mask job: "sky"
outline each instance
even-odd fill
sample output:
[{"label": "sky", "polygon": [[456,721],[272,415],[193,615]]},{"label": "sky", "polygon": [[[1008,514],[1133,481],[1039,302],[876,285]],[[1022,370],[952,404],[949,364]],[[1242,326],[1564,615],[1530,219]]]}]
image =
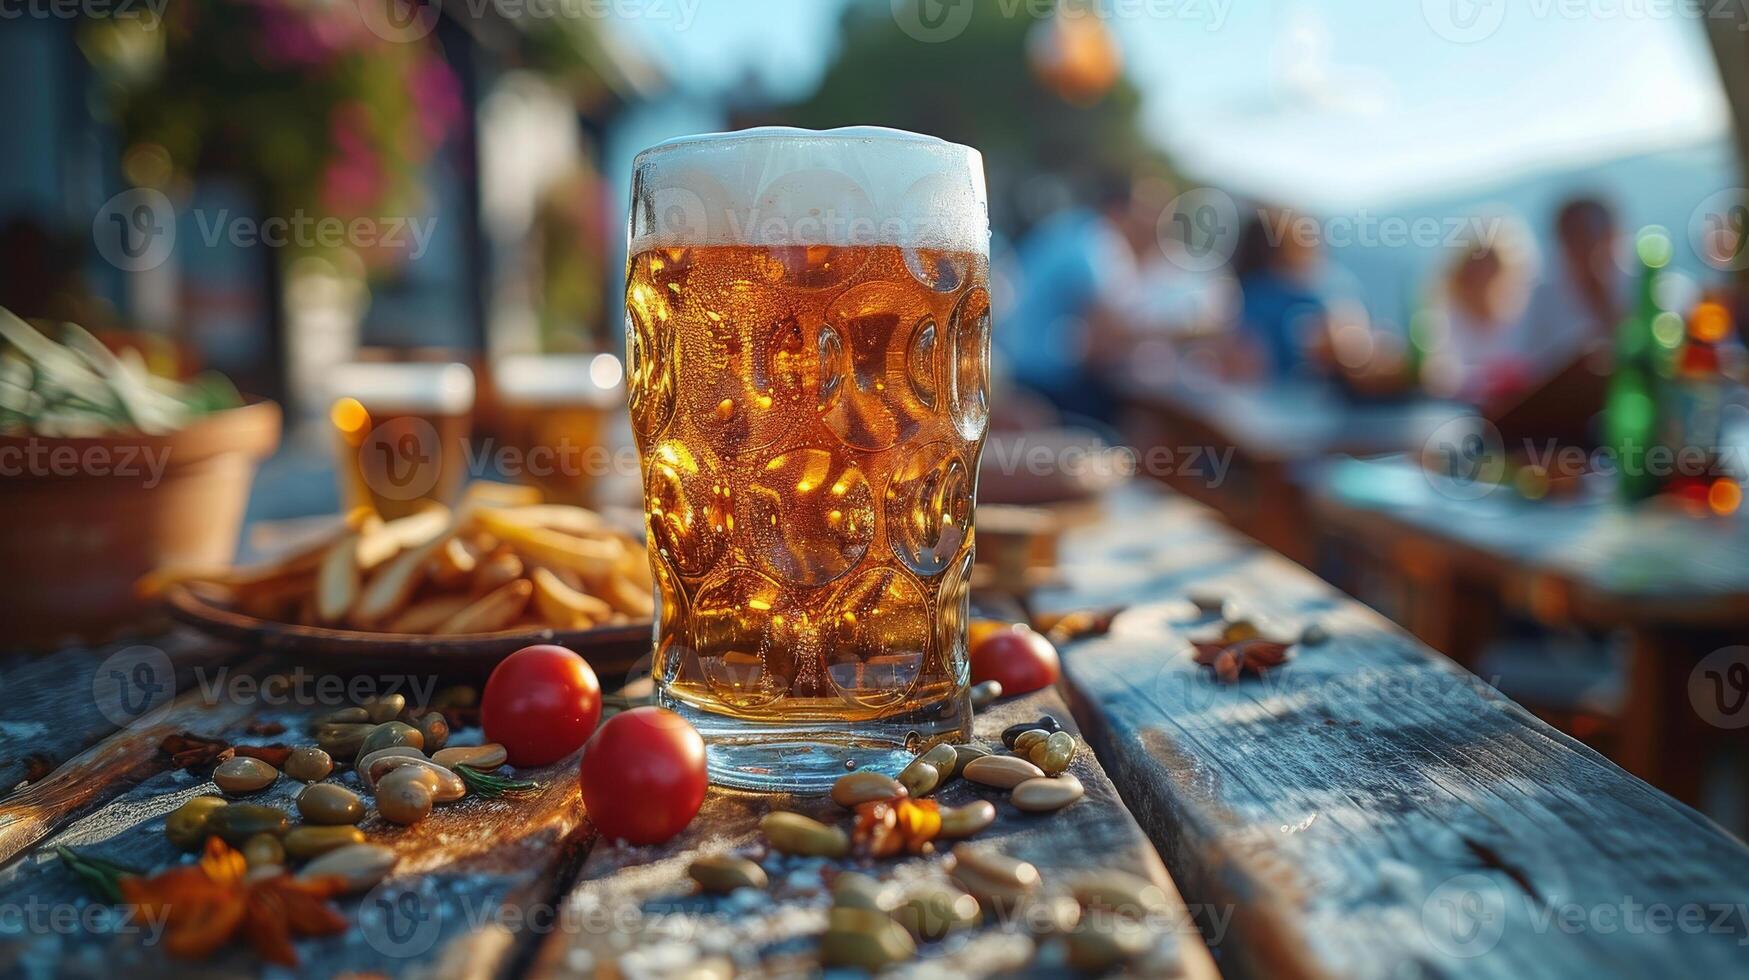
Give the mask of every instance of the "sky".
[{"label": "sky", "polygon": [[[1635,0],[1104,0],[1131,78],[1145,92],[1144,127],[1192,177],[1215,178],[1230,190],[1325,208],[1394,204],[1519,172],[1573,165],[1706,140],[1728,132],[1728,109],[1693,4]],[[833,33],[844,0],[669,0],[674,16],[620,19],[615,25],[698,101],[717,99],[753,77],[769,93],[800,96],[816,84],[834,49]],[[1014,5],[1029,0],[959,0]]]}]

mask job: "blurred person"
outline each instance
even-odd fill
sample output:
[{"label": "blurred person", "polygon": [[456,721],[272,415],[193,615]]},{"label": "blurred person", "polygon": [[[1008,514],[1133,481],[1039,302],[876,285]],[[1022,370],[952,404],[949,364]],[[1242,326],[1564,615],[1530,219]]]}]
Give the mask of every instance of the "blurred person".
[{"label": "blurred person", "polygon": [[1598,346],[1610,343],[1625,310],[1624,298],[1630,284],[1615,261],[1621,233],[1614,214],[1606,204],[1595,197],[1581,196],[1568,199],[1557,211],[1554,222],[1555,258],[1533,292],[1519,336],[1530,367],[1540,374],[1553,374],[1573,359]]},{"label": "blurred person", "polygon": [[1240,335],[1252,349],[1262,376],[1276,380],[1323,373],[1314,350],[1322,346],[1328,330],[1329,304],[1317,282],[1322,266],[1320,241],[1314,225],[1304,216],[1290,209],[1265,208],[1249,218],[1240,233],[1232,262],[1239,295],[1238,324]]},{"label": "blurred person", "polygon": [[1524,390],[1537,376],[1524,339],[1524,311],[1536,265],[1534,250],[1519,221],[1506,215],[1480,224],[1488,230],[1467,236],[1440,281],[1430,311],[1434,337],[1422,373],[1423,383],[1433,395],[1458,398],[1481,406]]},{"label": "blurred person", "polygon": [[[1017,383],[1048,400],[1060,413],[1109,422],[1115,414],[1115,398],[1105,373],[1108,365],[1121,357],[1122,343],[1111,336],[1118,322],[1112,303],[1129,289],[1137,273],[1138,219],[1134,216],[1129,178],[1102,179],[1092,206],[1074,207],[1058,212],[1037,225],[1017,246],[1015,298],[993,337]],[[1146,240],[1153,241],[1150,224]]]}]

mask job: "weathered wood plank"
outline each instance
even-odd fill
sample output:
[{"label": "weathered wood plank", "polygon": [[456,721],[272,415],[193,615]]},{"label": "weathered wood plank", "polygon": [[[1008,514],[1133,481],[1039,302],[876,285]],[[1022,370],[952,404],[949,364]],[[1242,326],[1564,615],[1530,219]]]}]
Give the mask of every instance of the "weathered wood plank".
[{"label": "weathered wood plank", "polygon": [[[1071,588],[1038,599],[1040,609],[1133,602],[1107,636],[1078,643],[1065,653],[1066,673],[1100,756],[1191,902],[1236,908],[1229,931],[1213,943],[1229,975],[1469,976],[1502,977],[1623,974],[1704,976],[1740,972],[1749,929],[1749,850],[1699,815],[1550,728],[1377,616],[1287,562],[1236,539],[1190,502],[1134,493],[1114,501],[1106,522],[1066,544],[1064,575]],[[1262,679],[1220,687],[1184,653],[1185,635],[1205,623],[1180,596],[1191,586],[1224,592],[1259,618],[1289,631],[1318,620],[1334,637]]]},{"label": "weathered wood plank", "polygon": [[[656,848],[598,844],[558,916],[566,925],[544,943],[532,967],[536,976],[618,976],[664,964],[672,968],[697,961],[744,976],[808,975],[818,971],[817,942],[830,902],[822,887],[822,873],[854,868],[904,882],[941,875],[941,856],[888,861],[800,859],[765,853],[757,821],[773,809],[793,809],[848,828],[850,816],[828,800],[712,790],[695,822],[675,840]],[[998,792],[957,780],[934,797],[948,806],[983,797],[997,802],[999,820],[973,841],[1036,863],[1049,880],[1096,867],[1120,868],[1150,877],[1165,890],[1175,910],[1163,919],[1167,960],[1185,977],[1216,977],[1213,963],[1161,863],[1091,754],[1084,751],[1072,769],[1087,787],[1087,797],[1055,815],[1028,815],[1013,809]],[[1033,962],[1034,944],[1018,922],[946,939],[916,964],[918,975],[1047,975],[1061,971],[1060,961]],[[725,898],[698,895],[686,873],[691,860],[702,854],[727,851],[757,855],[774,882],[768,894],[743,893]],[[1003,701],[977,717],[977,735],[998,746],[1001,728],[1049,712],[1073,732],[1073,722],[1056,691]]]}]

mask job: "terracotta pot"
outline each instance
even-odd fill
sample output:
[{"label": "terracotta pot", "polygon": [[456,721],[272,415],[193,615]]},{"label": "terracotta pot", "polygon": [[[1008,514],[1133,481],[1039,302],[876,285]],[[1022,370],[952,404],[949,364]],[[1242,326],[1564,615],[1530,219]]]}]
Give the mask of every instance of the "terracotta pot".
[{"label": "terracotta pot", "polygon": [[123,435],[88,438],[0,437],[0,566],[7,584],[0,608],[0,649],[43,648],[112,638],[141,623],[151,609],[135,595],[135,583],[144,573],[162,566],[220,567],[233,559],[256,468],[279,445],[281,409],[269,401],[214,414],[168,436]]}]

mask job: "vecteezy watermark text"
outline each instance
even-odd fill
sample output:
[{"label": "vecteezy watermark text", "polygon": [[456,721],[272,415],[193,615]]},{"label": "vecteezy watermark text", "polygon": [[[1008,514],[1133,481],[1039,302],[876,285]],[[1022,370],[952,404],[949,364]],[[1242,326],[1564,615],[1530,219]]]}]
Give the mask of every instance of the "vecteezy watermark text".
[{"label": "vecteezy watermark text", "polygon": [[0,0],[0,21],[19,20],[137,20],[144,30],[155,29],[169,0]]},{"label": "vecteezy watermark text", "polygon": [[170,446],[118,445],[74,446],[58,440],[30,437],[21,445],[0,446],[0,477],[73,478],[79,476],[139,480],[141,489],[152,489],[160,483],[167,468],[171,451]]}]

